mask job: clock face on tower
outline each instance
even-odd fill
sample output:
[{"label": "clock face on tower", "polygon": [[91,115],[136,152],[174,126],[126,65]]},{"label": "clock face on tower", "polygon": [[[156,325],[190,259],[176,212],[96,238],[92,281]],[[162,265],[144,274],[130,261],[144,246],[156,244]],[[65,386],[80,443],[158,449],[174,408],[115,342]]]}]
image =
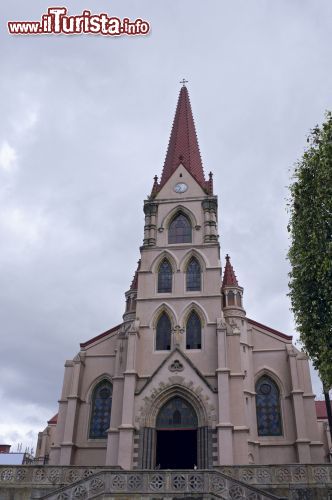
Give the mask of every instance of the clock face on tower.
[{"label": "clock face on tower", "polygon": [[173,188],[176,193],[184,193],[188,188],[187,184],[183,183],[178,183],[173,187],[175,188]]}]

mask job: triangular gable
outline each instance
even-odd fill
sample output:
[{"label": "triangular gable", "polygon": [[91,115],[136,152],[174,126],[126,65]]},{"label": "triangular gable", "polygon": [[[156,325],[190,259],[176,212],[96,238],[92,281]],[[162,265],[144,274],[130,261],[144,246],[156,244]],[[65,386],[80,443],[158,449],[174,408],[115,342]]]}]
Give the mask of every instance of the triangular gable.
[{"label": "triangular gable", "polygon": [[165,183],[155,195],[154,197],[156,200],[160,199],[169,198],[173,198],[178,199],[179,195],[173,190],[175,184],[185,182],[188,186],[188,190],[180,196],[188,197],[206,196],[207,192],[192,174],[186,167],[183,163],[179,163],[178,167],[172,173]]},{"label": "triangular gable", "polygon": [[[165,380],[173,374],[177,374],[181,375],[185,370],[186,365],[189,369],[189,370],[196,374],[199,378],[210,391],[215,393],[217,390],[213,388],[200,371],[194,364],[189,357],[184,354],[177,346],[163,361],[159,366],[146,381],[142,387],[136,392],[136,396],[137,395],[141,394],[157,376],[159,374],[165,370],[165,377],[162,378]],[[174,366],[172,369],[172,363],[178,360],[182,364],[182,368]],[[188,370],[185,374],[187,379],[188,374]]]}]

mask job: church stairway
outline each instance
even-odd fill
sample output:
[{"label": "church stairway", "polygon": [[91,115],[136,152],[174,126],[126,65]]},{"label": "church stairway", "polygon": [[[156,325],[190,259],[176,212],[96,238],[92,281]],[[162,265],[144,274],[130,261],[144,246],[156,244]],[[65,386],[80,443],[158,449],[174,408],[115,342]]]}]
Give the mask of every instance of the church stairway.
[{"label": "church stairway", "polygon": [[276,500],[281,498],[234,479],[216,470],[146,470],[134,471],[102,470],[86,478],[56,490],[39,498],[51,500],[98,499],[110,499],[120,498],[129,500],[136,498],[150,500],[161,498],[175,500],[182,498],[202,500],[216,498],[227,500],[242,500],[246,499],[255,500]]}]

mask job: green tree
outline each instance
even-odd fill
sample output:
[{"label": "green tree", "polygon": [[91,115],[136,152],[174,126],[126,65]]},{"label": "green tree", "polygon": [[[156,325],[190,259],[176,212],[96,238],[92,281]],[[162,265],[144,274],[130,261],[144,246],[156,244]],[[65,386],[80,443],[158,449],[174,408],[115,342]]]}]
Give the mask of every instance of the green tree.
[{"label": "green tree", "polygon": [[[325,121],[321,127],[317,126],[312,130],[307,140],[309,144],[301,159],[296,163],[291,186],[289,203],[290,219],[288,229],[291,236],[291,244],[288,256],[291,264],[290,281],[290,297],[296,323],[304,349],[312,360],[314,366],[319,372],[324,388],[325,398],[332,385],[332,114],[328,111]],[[332,422],[330,422],[330,429],[332,437]],[[331,418],[331,412],[329,407],[328,414]]]}]

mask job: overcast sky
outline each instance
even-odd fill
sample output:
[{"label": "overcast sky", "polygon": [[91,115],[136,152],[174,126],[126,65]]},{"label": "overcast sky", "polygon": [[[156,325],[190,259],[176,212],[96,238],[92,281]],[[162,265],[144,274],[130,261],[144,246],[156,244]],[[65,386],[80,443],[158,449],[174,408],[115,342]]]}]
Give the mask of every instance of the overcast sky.
[{"label": "overcast sky", "polygon": [[[107,0],[69,0],[60,3],[76,16],[86,7],[94,13],[107,12],[114,16],[147,19],[152,27],[147,37],[57,36],[9,36],[6,26],[8,20],[39,20],[50,4],[44,0],[2,0],[0,8],[0,315],[1,340],[0,387],[0,442],[35,446],[36,434],[57,411],[65,360],[73,358],[82,342],[121,322],[124,306],[124,294],[132,279],[143,238],[143,201],[150,192],[154,175],[161,173],[182,77],[187,80],[205,172],[214,172],[214,187],[219,199],[219,231],[223,259],[229,252],[240,284],[244,287],[244,303],[249,317],[289,334],[296,334],[287,293],[289,268],[286,258],[288,246],[286,201],[292,166],[302,155],[310,129],[324,119],[324,111],[332,108],[332,4],[330,0]],[[318,380],[314,391],[321,392]]]}]

